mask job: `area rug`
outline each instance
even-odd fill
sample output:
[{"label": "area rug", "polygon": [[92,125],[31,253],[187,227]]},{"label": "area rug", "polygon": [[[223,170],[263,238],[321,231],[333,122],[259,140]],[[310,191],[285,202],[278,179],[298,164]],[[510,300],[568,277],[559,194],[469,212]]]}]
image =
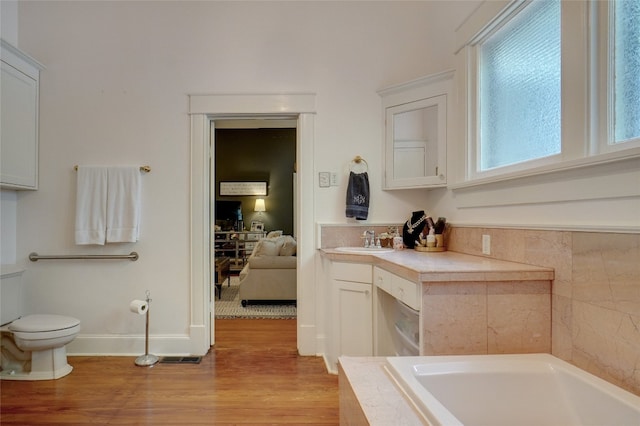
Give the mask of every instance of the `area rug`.
[{"label": "area rug", "polygon": [[244,318],[288,319],[296,318],[297,314],[296,306],[293,304],[252,304],[242,307],[239,297],[239,278],[231,276],[231,286],[225,281],[222,287],[222,295],[220,300],[217,294],[215,296],[215,319]]}]

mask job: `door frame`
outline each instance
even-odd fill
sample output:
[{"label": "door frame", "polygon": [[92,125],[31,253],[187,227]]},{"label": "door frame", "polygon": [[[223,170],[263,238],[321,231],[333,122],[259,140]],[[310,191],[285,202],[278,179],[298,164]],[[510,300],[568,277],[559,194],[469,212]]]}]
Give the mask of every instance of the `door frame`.
[{"label": "door frame", "polygon": [[296,144],[296,158],[297,170],[295,186],[296,190],[294,211],[297,240],[297,344],[300,355],[316,355],[316,345],[315,264],[314,224],[315,220],[314,205],[314,140],[315,94],[282,94],[268,95],[227,94],[223,95],[189,95],[189,111],[191,118],[191,232],[190,328],[191,354],[205,354],[215,342],[215,330],[211,304],[211,211],[210,207],[212,150],[210,145],[212,122],[236,117],[255,118],[287,117],[297,119]]}]

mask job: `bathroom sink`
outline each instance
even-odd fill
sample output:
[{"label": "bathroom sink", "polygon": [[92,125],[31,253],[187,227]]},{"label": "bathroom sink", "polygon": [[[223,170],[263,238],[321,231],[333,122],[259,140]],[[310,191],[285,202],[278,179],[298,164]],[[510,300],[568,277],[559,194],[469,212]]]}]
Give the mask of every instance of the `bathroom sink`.
[{"label": "bathroom sink", "polygon": [[357,254],[377,254],[393,252],[394,250],[391,248],[379,248],[373,247],[369,248],[361,247],[350,247],[338,247],[334,249],[337,251],[346,253]]}]

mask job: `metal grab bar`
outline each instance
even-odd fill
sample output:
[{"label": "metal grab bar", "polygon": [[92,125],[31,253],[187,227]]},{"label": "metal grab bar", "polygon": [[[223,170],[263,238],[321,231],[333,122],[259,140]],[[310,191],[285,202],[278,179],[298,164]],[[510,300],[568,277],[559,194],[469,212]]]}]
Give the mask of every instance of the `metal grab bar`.
[{"label": "metal grab bar", "polygon": [[77,259],[81,260],[98,259],[129,259],[132,261],[138,260],[139,256],[137,252],[132,252],[127,255],[49,255],[47,256],[43,255],[41,256],[34,252],[29,254],[29,260],[34,262],[40,260],[55,260],[59,259],[72,260]]}]

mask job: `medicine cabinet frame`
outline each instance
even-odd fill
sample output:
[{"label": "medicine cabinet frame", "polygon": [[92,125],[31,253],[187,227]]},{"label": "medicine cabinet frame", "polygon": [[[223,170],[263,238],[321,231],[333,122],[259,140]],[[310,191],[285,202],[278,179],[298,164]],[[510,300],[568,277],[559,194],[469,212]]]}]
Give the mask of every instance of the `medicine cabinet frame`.
[{"label": "medicine cabinet frame", "polygon": [[382,99],[382,106],[384,117],[383,170],[383,190],[444,187],[447,183],[447,137],[450,132],[448,127],[451,115],[452,98],[453,70],[431,75],[383,89],[378,92]]}]

